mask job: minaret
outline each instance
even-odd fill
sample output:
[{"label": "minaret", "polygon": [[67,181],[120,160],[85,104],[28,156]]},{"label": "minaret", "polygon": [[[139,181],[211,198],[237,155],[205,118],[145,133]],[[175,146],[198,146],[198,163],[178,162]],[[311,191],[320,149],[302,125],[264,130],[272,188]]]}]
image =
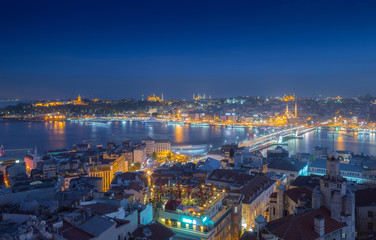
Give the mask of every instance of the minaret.
[{"label": "minaret", "polygon": [[297,101],[295,98],[295,118],[297,118],[298,117],[297,112]]},{"label": "minaret", "polygon": [[288,116],[289,115],[289,111],[288,104],[286,106],[285,115]]},{"label": "minaret", "polygon": [[161,99],[163,102],[164,100],[163,93],[162,92]]},{"label": "minaret", "polygon": [[203,98],[205,101],[205,97],[206,97],[204,93]]},{"label": "minaret", "polygon": [[195,94],[193,92],[193,100],[195,100]]},{"label": "minaret", "polygon": [[144,94],[142,94],[142,101],[144,101]]}]

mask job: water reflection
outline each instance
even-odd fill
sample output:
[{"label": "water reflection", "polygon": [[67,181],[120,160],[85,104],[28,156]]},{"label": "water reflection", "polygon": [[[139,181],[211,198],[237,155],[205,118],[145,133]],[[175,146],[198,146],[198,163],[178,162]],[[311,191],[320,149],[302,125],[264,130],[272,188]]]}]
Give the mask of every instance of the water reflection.
[{"label": "water reflection", "polygon": [[[159,123],[123,122],[115,123],[81,123],[59,122],[30,122],[26,123],[14,122],[9,122],[0,124],[0,134],[2,142],[7,149],[26,148],[33,148],[35,144],[42,151],[58,148],[62,148],[66,147],[71,148],[73,144],[85,142],[95,145],[98,144],[104,144],[108,141],[122,142],[122,140],[129,139],[136,141],[149,137],[164,139],[169,139],[175,144],[184,145],[207,144],[213,145],[213,148],[217,148],[224,144],[244,140],[252,129],[232,128],[227,128],[223,126],[217,126],[195,127],[187,125],[166,125]],[[366,135],[362,134],[346,134],[346,132],[336,132],[334,135],[334,144],[337,150],[349,150],[355,153],[362,153],[376,155],[376,139],[375,134]],[[294,139],[287,142],[289,146],[285,146],[293,155],[297,152],[307,152],[312,153],[314,146],[320,145],[321,146],[332,148],[333,144],[333,136],[329,130],[317,130],[305,134],[303,139]]]},{"label": "water reflection", "polygon": [[333,143],[336,150],[348,150],[356,154],[360,154],[362,153],[370,155],[376,155],[376,141],[375,134],[366,135],[354,134],[349,134],[345,132],[335,132],[333,140],[333,133],[328,130],[317,130],[304,134],[304,139],[292,139],[287,141],[288,146],[283,146],[289,150],[290,154],[295,154],[298,152],[302,152],[313,153],[313,147],[318,146],[327,147],[331,149],[333,148]]},{"label": "water reflection", "polygon": [[184,142],[183,127],[184,126],[179,125],[175,125],[175,142],[179,144],[180,144]]}]

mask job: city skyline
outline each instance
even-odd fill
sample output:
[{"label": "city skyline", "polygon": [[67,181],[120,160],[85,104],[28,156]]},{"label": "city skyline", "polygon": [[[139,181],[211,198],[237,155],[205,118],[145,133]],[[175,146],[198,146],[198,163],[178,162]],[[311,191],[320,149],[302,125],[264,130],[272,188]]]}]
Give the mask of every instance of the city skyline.
[{"label": "city skyline", "polygon": [[299,96],[343,96],[352,97],[369,94],[375,95],[375,50],[376,31],[372,23],[376,21],[374,11],[376,4],[371,1],[354,2],[348,1],[318,1],[306,3],[294,1],[285,2],[275,1],[252,2],[244,1],[232,4],[222,1],[153,3],[115,2],[105,5],[98,2],[78,3],[26,2],[1,2],[1,17],[4,35],[0,40],[0,74],[2,89],[1,95],[7,97],[21,97],[31,99],[48,99],[90,95],[104,99],[138,98],[142,95],[158,94],[163,93],[171,99],[191,98],[192,93],[204,93],[217,97],[242,96],[276,96],[293,91]]},{"label": "city skyline", "polygon": [[376,2],[340,0],[298,1],[294,0],[182,1],[29,1],[0,1],[0,210],[0,239],[119,240],[252,240],[260,239],[307,240],[368,240],[376,237]]}]

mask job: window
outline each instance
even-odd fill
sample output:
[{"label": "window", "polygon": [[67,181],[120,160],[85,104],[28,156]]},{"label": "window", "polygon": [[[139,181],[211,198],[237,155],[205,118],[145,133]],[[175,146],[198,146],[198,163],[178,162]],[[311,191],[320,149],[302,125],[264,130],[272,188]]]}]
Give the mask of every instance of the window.
[{"label": "window", "polygon": [[273,207],[273,215],[275,215],[275,207]]},{"label": "window", "polygon": [[372,211],[368,211],[368,216],[369,218],[373,218],[373,212]]},{"label": "window", "polygon": [[342,233],[342,239],[346,239],[346,234],[344,233]]},{"label": "window", "polygon": [[372,222],[368,222],[367,227],[368,230],[373,230],[373,223]]}]

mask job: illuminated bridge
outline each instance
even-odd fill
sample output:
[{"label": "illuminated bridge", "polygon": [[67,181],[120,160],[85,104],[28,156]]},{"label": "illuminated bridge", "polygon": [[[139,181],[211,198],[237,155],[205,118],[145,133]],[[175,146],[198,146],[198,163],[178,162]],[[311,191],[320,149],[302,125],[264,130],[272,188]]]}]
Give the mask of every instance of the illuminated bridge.
[{"label": "illuminated bridge", "polygon": [[250,152],[251,152],[263,149],[273,145],[276,144],[282,143],[282,142],[284,138],[293,137],[295,138],[305,133],[306,133],[315,129],[315,127],[307,128],[303,126],[298,126],[300,127],[294,127],[275,132],[250,140],[246,140],[239,143],[239,147],[250,147]]}]

